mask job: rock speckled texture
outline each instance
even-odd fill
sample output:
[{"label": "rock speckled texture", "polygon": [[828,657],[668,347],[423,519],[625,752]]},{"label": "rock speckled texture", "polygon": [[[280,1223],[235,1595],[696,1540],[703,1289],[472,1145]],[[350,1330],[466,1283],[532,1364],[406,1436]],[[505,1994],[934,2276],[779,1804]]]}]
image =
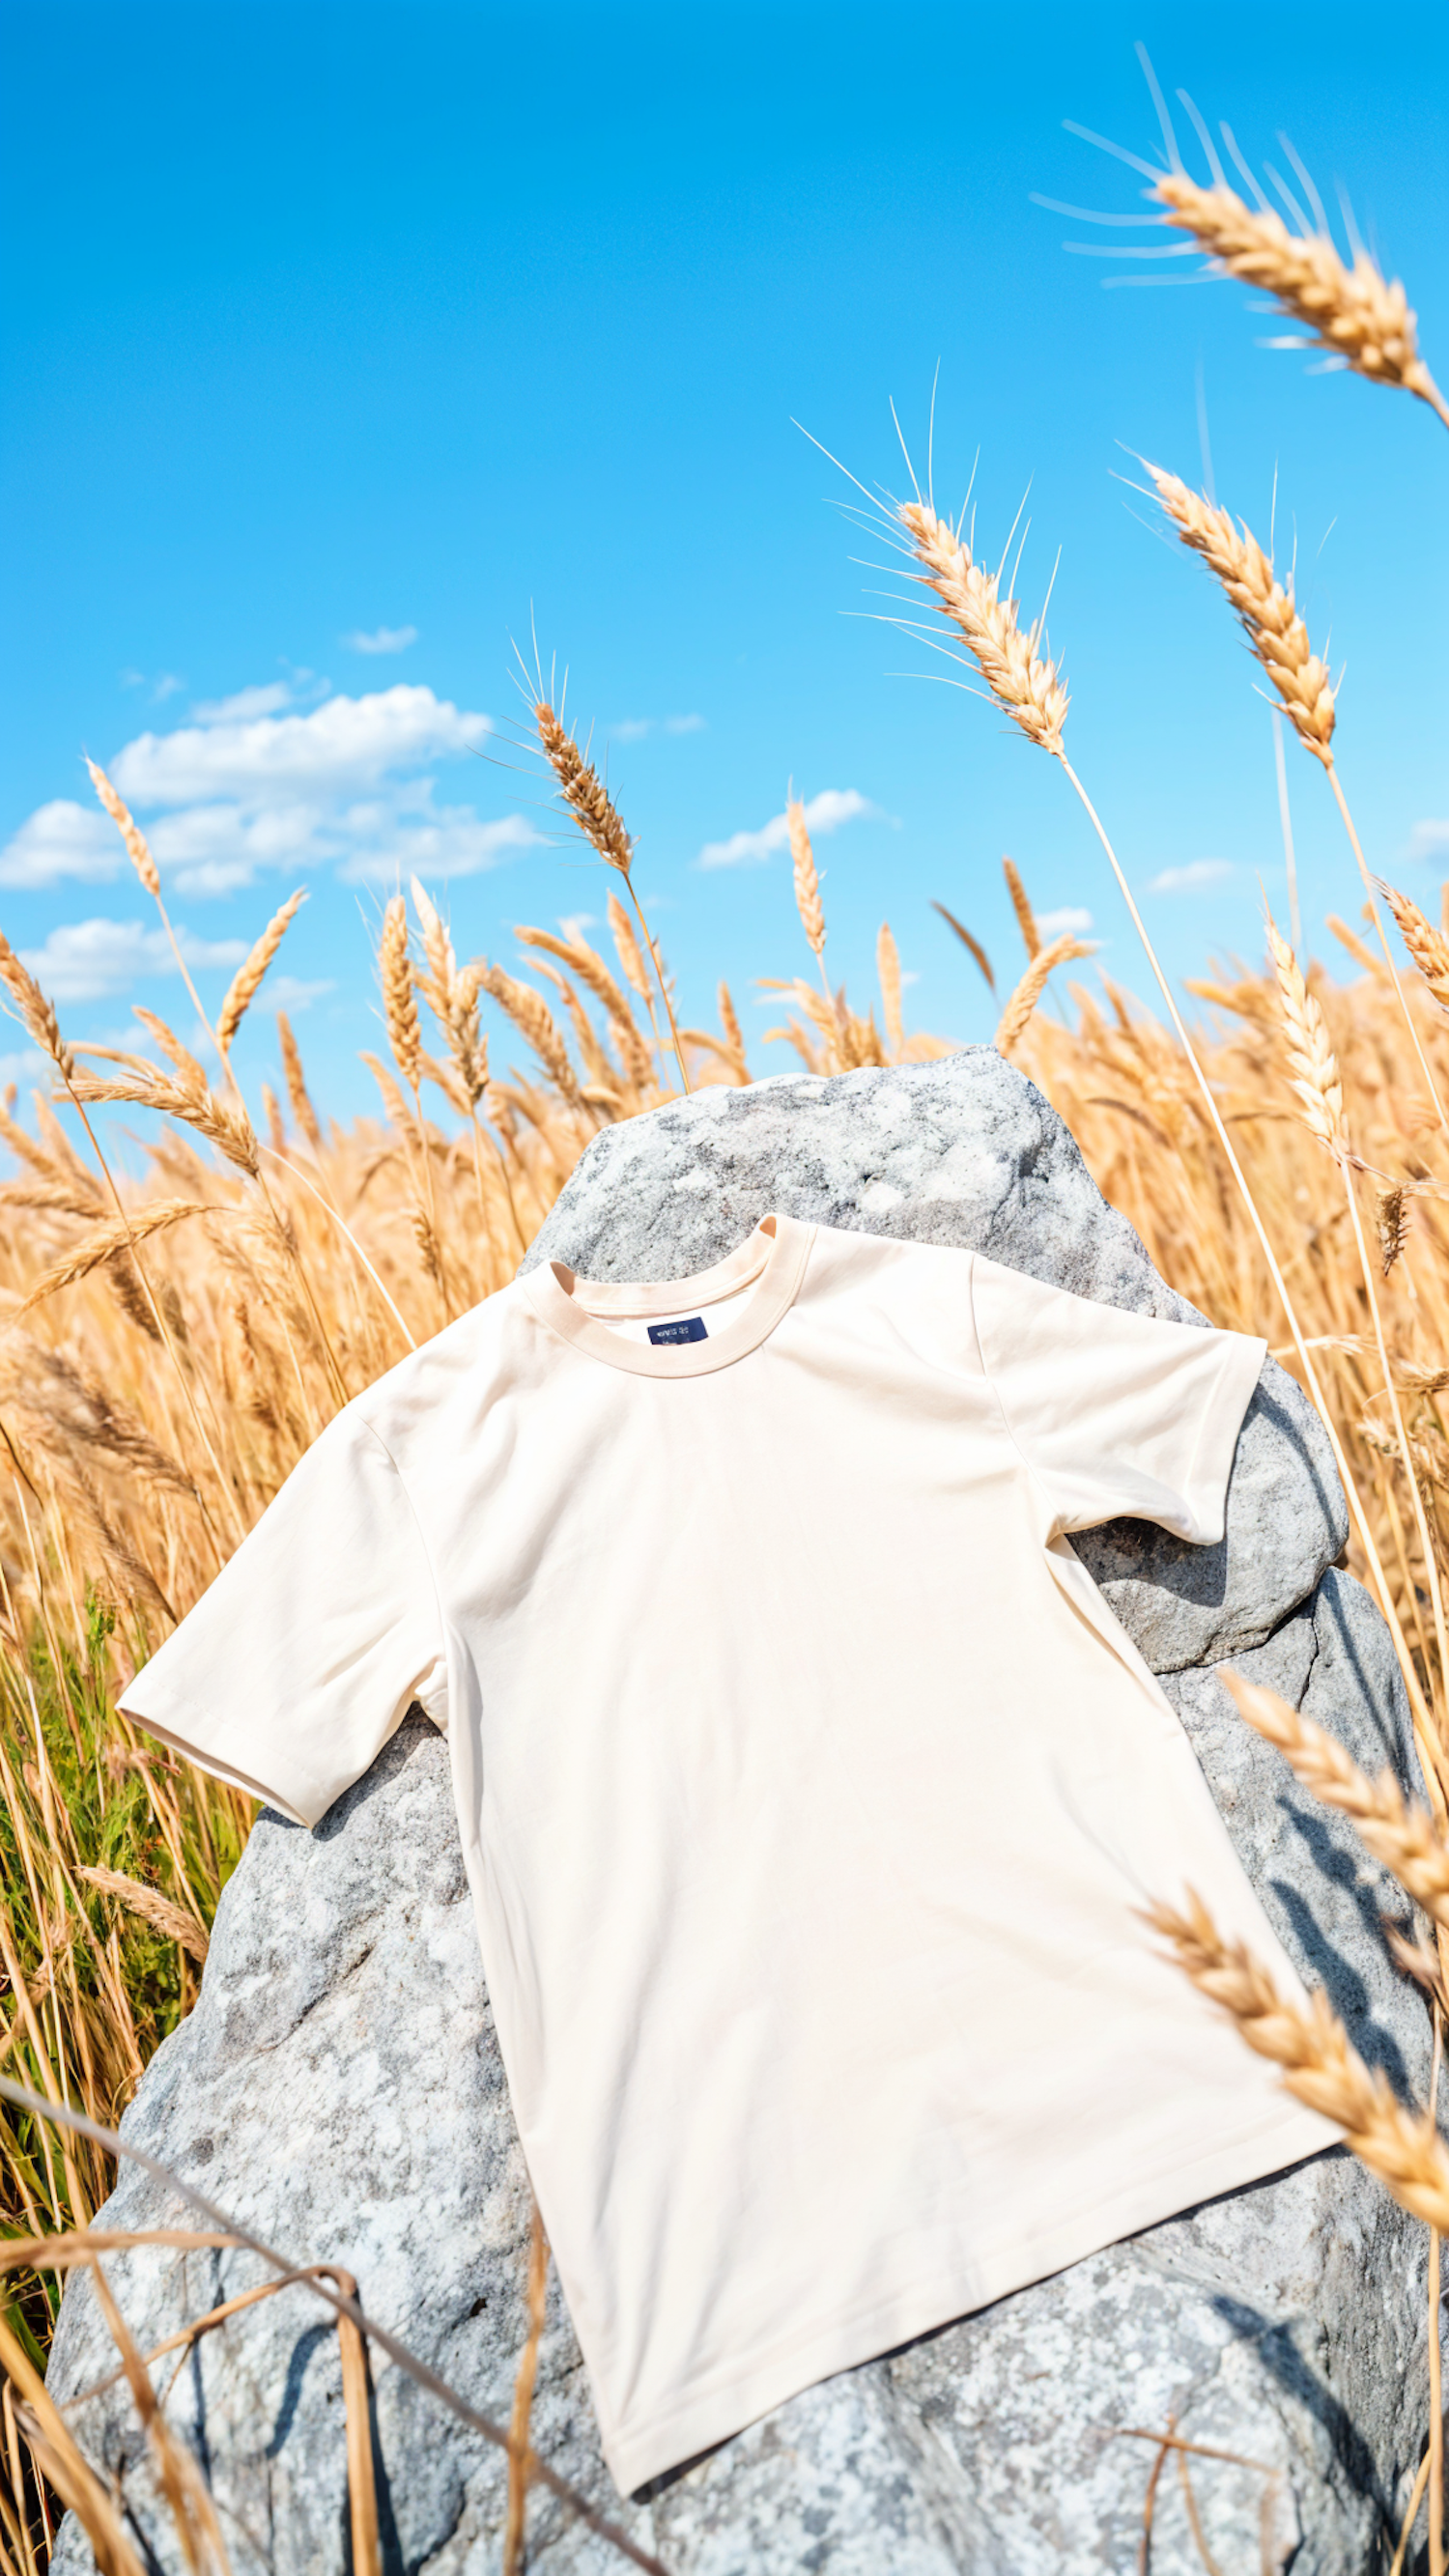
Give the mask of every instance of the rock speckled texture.
[{"label": "rock speckled texture", "polygon": [[[534,2418],[537,2447],[681,2576],[1105,2576],[1135,2565],[1152,2446],[1132,2434],[1176,2416],[1184,2436],[1263,2465],[1190,2464],[1207,2544],[1224,2570],[1291,2565],[1295,2576],[1362,2576],[1411,2478],[1423,2437],[1424,2235],[1339,2151],[1161,2225],[913,2345],[810,2390],[653,2493],[621,2508],[602,2467],[576,2344],[554,2290]],[[481,1974],[442,1740],[414,1719],[313,1835],[264,1812],[222,1904],[199,2007],[153,2060],[125,2130],[290,2255],[350,2267],[366,2305],[484,2410],[506,2418],[522,2321],[528,2195]],[[1226,1657],[1310,1710],[1368,1764],[1414,1779],[1404,1698],[1382,1623],[1357,1584],[1329,1569],[1343,1542],[1342,1506],[1321,1435],[1294,1387],[1270,1362],[1239,1448],[1224,1550],[1197,1552],[1124,1522],[1097,1537],[1093,1570],[1172,1695],[1248,1871],[1306,1977],[1327,1984],[1365,2054],[1422,2094],[1429,2036],[1416,1996],[1387,1967],[1376,1918],[1407,1910],[1341,1822],[1302,1797],[1280,1759],[1239,1723],[1211,1667]],[[771,1206],[836,1224],[965,1245],[1088,1295],[1158,1314],[1188,1314],[1098,1195],[1061,1123],[1028,1084],[986,1049],[933,1066],[709,1093],[602,1136],[562,1197],[534,1251],[603,1278],[683,1276],[720,1256]],[[289,2289],[202,2344],[176,2377],[169,2410],[209,2465],[237,2575],[332,2576],[348,2564],[336,2337],[304,2290]],[[384,2362],[374,2376],[388,2576],[490,2576],[499,2565],[503,2464]],[[262,2275],[253,2257],[146,2251],[109,2266],[132,2324],[148,2343]],[[124,2474],[133,2512],[165,2570],[179,2565],[128,2408],[112,2392],[79,2411],[91,2455]],[[64,2301],[50,2384],[64,2398],[104,2375],[114,2361],[91,2294],[78,2277]],[[575,2576],[624,2563],[539,2496],[530,2507],[531,2567]],[[1152,2558],[1157,2576],[1200,2568],[1179,2478],[1161,2480]],[[105,2213],[116,2226],[176,2221],[166,2191],[129,2168]],[[69,2522],[59,2556],[67,2576],[90,2556]]]}]

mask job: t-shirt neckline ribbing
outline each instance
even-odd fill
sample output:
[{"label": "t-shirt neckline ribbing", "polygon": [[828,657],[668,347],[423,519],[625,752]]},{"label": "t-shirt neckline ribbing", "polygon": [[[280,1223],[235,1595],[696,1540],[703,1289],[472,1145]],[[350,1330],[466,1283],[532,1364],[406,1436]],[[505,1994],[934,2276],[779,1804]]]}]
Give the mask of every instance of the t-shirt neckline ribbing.
[{"label": "t-shirt neckline ribbing", "polygon": [[[544,1324],[592,1357],[626,1372],[664,1379],[691,1377],[723,1368],[761,1346],[798,1295],[816,1229],[776,1212],[762,1219],[735,1251],[707,1270],[692,1277],[654,1283],[592,1282],[581,1278],[561,1262],[546,1262],[518,1283]],[[748,1286],[750,1291],[741,1311],[718,1333],[688,1344],[658,1345],[631,1341],[609,1327],[605,1316],[678,1315],[719,1301]]]}]

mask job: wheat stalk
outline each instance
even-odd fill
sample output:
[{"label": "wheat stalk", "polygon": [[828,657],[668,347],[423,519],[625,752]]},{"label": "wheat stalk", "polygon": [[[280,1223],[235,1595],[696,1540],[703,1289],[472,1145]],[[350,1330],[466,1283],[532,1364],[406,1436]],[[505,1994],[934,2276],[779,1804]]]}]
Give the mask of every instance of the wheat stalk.
[{"label": "wheat stalk", "polygon": [[53,1005],[0,931],[0,979],[11,996],[20,1019],[34,1043],[52,1060],[66,1085],[71,1083],[75,1069],[73,1052],[63,1037]]},{"label": "wheat stalk", "polygon": [[1437,1002],[1449,1010],[1449,936],[1430,922],[1411,898],[1383,880],[1378,880],[1379,887],[1395,918],[1406,948]]},{"label": "wheat stalk", "polygon": [[1266,929],[1282,1006],[1285,1051],[1292,1075],[1291,1087],[1301,1103],[1304,1122],[1312,1133],[1340,1157],[1347,1149],[1340,1070],[1320,1002],[1308,989],[1293,952],[1268,915]]},{"label": "wheat stalk", "polygon": [[290,1022],[286,1014],[278,1010],[275,1021],[289,1103],[299,1127],[316,1154],[320,1157],[323,1147],[321,1129],[307,1087],[301,1057]]},{"label": "wheat stalk", "polygon": [[77,1875],[100,1892],[112,1896],[130,1912],[149,1923],[171,1941],[179,1943],[200,1966],[205,1964],[209,1948],[207,1932],[194,1916],[165,1896],[162,1892],[126,1874],[108,1868],[78,1865]]},{"label": "wheat stalk", "polygon": [[94,789],[102,806],[119,831],[136,873],[146,892],[158,901],[162,898],[159,874],[145,837],[136,823],[123,799],[101,767],[87,757],[86,764]]},{"label": "wheat stalk", "polygon": [[1085,943],[1066,933],[1039,949],[1005,1005],[993,1042],[1001,1054],[1008,1055],[1030,1020],[1050,976],[1057,966],[1095,953],[1092,943]]},{"label": "wheat stalk", "polygon": [[580,1090],[561,1031],[538,993],[497,966],[483,967],[481,983],[519,1028],[566,1102],[577,1104]]},{"label": "wheat stalk", "polygon": [[1069,700],[1054,663],[1038,650],[1042,637],[1041,619],[1023,632],[1014,599],[1000,597],[1000,574],[986,574],[950,522],[939,517],[930,502],[918,500],[898,505],[898,516],[922,568],[919,579],[934,594],[942,613],[954,623],[972,653],[993,698],[1035,744],[1059,755]]},{"label": "wheat stalk", "polygon": [[1376,1228],[1381,1254],[1382,1274],[1386,1280],[1406,1246],[1410,1230],[1411,1192],[1405,1184],[1391,1184],[1379,1191],[1376,1201]]},{"label": "wheat stalk", "polygon": [[276,954],[289,925],[306,898],[305,889],[296,890],[272,918],[237,971],[223,1000],[216,1024],[217,1045],[223,1059],[227,1059],[238,1028]]},{"label": "wheat stalk", "polygon": [[1331,741],[1335,722],[1334,693],[1326,665],[1312,653],[1305,625],[1295,606],[1292,574],[1283,585],[1244,521],[1236,526],[1228,513],[1171,474],[1147,461],[1162,507],[1175,524],[1183,543],[1204,558],[1237,612],[1253,650],[1304,744],[1326,768],[1332,769]]},{"label": "wheat stalk", "polygon": [[627,885],[654,968],[684,1092],[689,1092],[690,1084],[668,986],[632,880],[633,843],[599,777],[550,704],[541,697],[533,705],[541,745],[559,783],[561,793],[581,832],[605,863],[621,875]]},{"label": "wheat stalk", "polygon": [[1168,224],[1191,234],[1225,271],[1266,292],[1311,333],[1311,342],[1279,345],[1320,345],[1369,381],[1404,388],[1430,405],[1449,427],[1449,410],[1417,348],[1416,319],[1399,280],[1387,282],[1365,251],[1358,250],[1350,270],[1325,232],[1296,238],[1273,209],[1252,210],[1224,182],[1204,189],[1179,169],[1157,179],[1153,193],[1166,208]]},{"label": "wheat stalk", "polygon": [[1321,1992],[1305,2008],[1281,1998],[1269,1973],[1239,1941],[1226,1941],[1195,1892],[1187,1891],[1184,1914],[1158,1903],[1146,1910],[1145,1919],[1170,1946],[1178,1964],[1196,1987],[1233,2019],[1248,2047],[1282,2067],[1287,2091],[1343,2130],[1346,2143],[1403,2207],[1442,2231],[1449,2226],[1449,2155],[1429,2116],[1402,2109],[1382,2073],[1365,2066]]},{"label": "wheat stalk", "polygon": [[222,1212],[214,1204],[170,1198],[104,1221],[71,1247],[65,1255],[38,1276],[13,1313],[16,1319],[51,1295],[76,1283],[96,1268],[154,1234],[195,1216],[214,1216]]},{"label": "wheat stalk", "polygon": [[406,904],[400,893],[390,898],[385,908],[378,953],[379,969],[385,1023],[392,1053],[404,1078],[416,1095],[419,1088],[421,1037],[409,950]]}]

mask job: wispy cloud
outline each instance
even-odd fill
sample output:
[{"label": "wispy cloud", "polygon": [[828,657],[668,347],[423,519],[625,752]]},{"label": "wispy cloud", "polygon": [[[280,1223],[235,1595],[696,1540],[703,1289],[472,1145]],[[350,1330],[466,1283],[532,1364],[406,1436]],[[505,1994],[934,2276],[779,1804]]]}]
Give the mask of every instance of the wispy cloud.
[{"label": "wispy cloud", "polygon": [[622,744],[641,741],[653,735],[680,736],[695,734],[707,729],[706,720],[699,712],[658,718],[639,718],[620,720],[609,727],[610,738]]},{"label": "wispy cloud", "polygon": [[284,974],[267,979],[253,1006],[257,1012],[275,1014],[279,1011],[292,1015],[306,1010],[313,1002],[336,990],[335,979],[308,980]]},{"label": "wispy cloud", "polygon": [[0,1052],[0,1093],[11,1085],[34,1084],[43,1079],[51,1071],[48,1063],[38,1050],[24,1049],[18,1051]]},{"label": "wispy cloud", "polygon": [[0,854],[0,887],[27,890],[39,889],[69,879],[98,883],[114,876],[125,863],[124,852],[114,828],[97,809],[88,810],[72,800],[56,799],[33,811]]},{"label": "wispy cloud", "polygon": [[[271,872],[334,870],[349,881],[389,882],[415,868],[433,883],[480,872],[541,841],[544,834],[520,813],[489,820],[468,803],[441,801],[431,767],[478,749],[491,733],[490,719],[416,685],[297,703],[312,674],[298,673],[201,704],[171,731],[145,730],[106,764],[140,818],[166,885],[184,898],[225,898]],[[36,890],[70,881],[99,884],[129,872],[115,829],[89,800],[54,799],[31,814],[0,853],[0,887]]]},{"label": "wispy cloud", "polygon": [[[20,952],[50,998],[61,1003],[84,1002],[127,990],[142,976],[177,973],[176,961],[164,931],[135,921],[95,918],[54,928],[41,946]],[[233,969],[247,953],[248,942],[238,939],[205,941],[178,927],[177,939],[189,967]]]},{"label": "wispy cloud", "polygon": [[1449,856],[1449,819],[1423,819],[1412,825],[1406,854],[1411,861],[1437,860]]},{"label": "wispy cloud", "polygon": [[265,684],[247,687],[218,700],[198,702],[192,706],[192,715],[197,724],[212,725],[245,722],[290,708],[294,702],[293,688],[288,681],[281,680]]},{"label": "wispy cloud", "polygon": [[1161,871],[1149,884],[1148,891],[1154,894],[1172,894],[1205,891],[1222,885],[1235,874],[1234,863],[1221,859],[1202,859]]},{"label": "wispy cloud", "polygon": [[1093,915],[1088,909],[1075,906],[1066,906],[1035,913],[1038,930],[1049,940],[1068,933],[1081,937],[1093,928]]},{"label": "wispy cloud", "polygon": [[[760,863],[788,845],[788,821],[783,811],[758,829],[737,831],[725,840],[707,843],[698,854],[696,865],[705,870]],[[804,803],[805,822],[813,837],[824,837],[851,820],[875,814],[877,810],[858,790],[826,789]]]},{"label": "wispy cloud", "polygon": [[341,641],[347,649],[366,655],[389,655],[403,652],[418,640],[419,630],[411,624],[393,628],[383,626],[371,631],[354,630],[343,635]]}]

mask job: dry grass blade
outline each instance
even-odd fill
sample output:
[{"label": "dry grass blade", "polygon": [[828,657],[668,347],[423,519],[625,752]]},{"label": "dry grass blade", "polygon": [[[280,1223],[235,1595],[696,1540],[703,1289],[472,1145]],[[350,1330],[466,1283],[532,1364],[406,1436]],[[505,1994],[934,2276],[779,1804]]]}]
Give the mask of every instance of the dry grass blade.
[{"label": "dry grass blade", "polygon": [[1326,665],[1312,653],[1304,624],[1295,607],[1292,576],[1280,585],[1267,558],[1243,521],[1235,527],[1229,513],[1149,461],[1147,466],[1162,505],[1187,547],[1203,556],[1237,613],[1253,650],[1304,744],[1328,770],[1333,766],[1331,743],[1335,720],[1334,692]]},{"label": "dry grass blade", "polygon": [[159,901],[161,894],[159,875],[148,845],[124,801],[102,768],[88,758],[86,764],[95,791],[102,806],[119,831],[138,877],[147,893]]},{"label": "dry grass blade", "polygon": [[91,2278],[96,2295],[117,2350],[155,2462],[158,2481],[171,2513],[173,2524],[194,2576],[226,2576],[228,2562],[214,2506],[192,2454],[167,2425],[140,2354],[110,2290],[102,2264],[96,2258],[91,2265]]},{"label": "dry grass blade", "polygon": [[297,889],[274,915],[233,978],[222,1003],[216,1026],[217,1043],[223,1058],[228,1055],[242,1019],[255,996],[290,924],[306,897],[304,889]]},{"label": "dry grass blade", "polygon": [[76,1874],[103,1894],[111,1895],[136,1916],[149,1922],[168,1939],[179,1943],[200,1966],[205,1964],[209,1946],[207,1932],[192,1913],[174,1903],[160,1891],[124,1873],[101,1867],[80,1865]]},{"label": "dry grass blade", "polygon": [[[369,2382],[365,2339],[351,2315],[338,2313],[337,2328],[344,2400],[351,2551],[351,2576],[380,2576],[381,2563],[376,2473],[371,2431]],[[318,2276],[331,2279],[344,2296],[355,2304],[358,2285],[352,2273],[329,2266],[317,2266]]]},{"label": "dry grass blade", "polygon": [[1388,283],[1366,252],[1359,250],[1350,270],[1325,232],[1296,237],[1273,209],[1253,210],[1224,183],[1203,189],[1181,170],[1158,178],[1154,193],[1167,209],[1168,223],[1191,234],[1226,271],[1272,296],[1287,313],[1307,327],[1313,341],[1371,382],[1402,387],[1429,404],[1449,427],[1449,411],[1417,349],[1416,317],[1398,280]]},{"label": "dry grass blade", "polygon": [[972,957],[993,995],[996,989],[994,971],[984,947],[966,927],[944,904],[932,898],[932,907],[945,921]]},{"label": "dry grass blade", "polygon": [[37,1278],[14,1311],[17,1318],[54,1293],[77,1283],[94,1269],[152,1235],[196,1216],[213,1217],[227,1212],[212,1203],[175,1199],[154,1202],[121,1218],[103,1221]]},{"label": "dry grass blade", "polygon": [[1291,1087],[1301,1103],[1304,1121],[1312,1133],[1339,1155],[1346,1149],[1342,1083],[1338,1063],[1322,1006],[1308,987],[1292,950],[1269,917],[1265,925],[1280,995],[1285,1052],[1291,1071]]},{"label": "dry grass blade", "polygon": [[1009,1054],[1029,1023],[1051,974],[1057,966],[1094,954],[1093,944],[1082,942],[1069,933],[1064,933],[1044,948],[1040,948],[1006,1003],[995,1036],[995,1046],[1004,1055]]},{"label": "dry grass blade", "polygon": [[1015,600],[999,596],[999,575],[986,574],[950,522],[940,518],[930,504],[919,500],[899,505],[898,516],[922,568],[919,578],[967,644],[996,703],[1042,748],[1060,755],[1069,700],[1054,663],[1039,650],[1042,639],[1040,619],[1028,631],[1020,627]]},{"label": "dry grass blade", "polygon": [[1187,1891],[1185,1914],[1155,1903],[1143,1917],[1172,1948],[1178,1964],[1200,1991],[1233,2019],[1247,2045],[1283,2068],[1286,2089],[1344,2131],[1346,2143],[1400,2204],[1442,2232],[1449,2223],[1449,2155],[1430,2118],[1403,2110],[1381,2072],[1366,2067],[1320,1992],[1303,2008],[1280,1997],[1269,1974],[1241,1942],[1224,1940],[1196,1893]]},{"label": "dry grass blade", "polygon": [[79,2449],[7,2318],[0,2316],[0,2366],[25,2402],[16,2414],[38,2467],[65,2506],[76,2513],[93,2551],[100,2576],[144,2576],[143,2566],[126,2532],[111,2497]]},{"label": "dry grass blade", "polygon": [[74,1071],[74,1056],[62,1035],[55,1009],[1,931],[0,936],[0,981],[13,999],[19,1019],[36,1045],[54,1062],[63,1080],[69,1083]]},{"label": "dry grass blade", "polygon": [[545,2315],[549,2249],[541,2214],[535,2201],[531,2214],[527,2293],[528,2333],[517,2371],[510,2424],[507,2509],[502,2559],[502,2576],[521,2576],[525,2551],[527,2496],[532,2464],[529,2431]]},{"label": "dry grass blade", "polygon": [[1394,916],[1406,948],[1437,1002],[1449,1010],[1449,937],[1431,923],[1412,899],[1383,880],[1378,880],[1380,889]]},{"label": "dry grass blade", "polygon": [[1449,1931],[1449,1849],[1427,1812],[1408,1804],[1391,1772],[1385,1770],[1375,1782],[1367,1777],[1333,1736],[1296,1711],[1277,1694],[1225,1670],[1222,1678],[1244,1720],[1284,1755],[1296,1777],[1320,1802],[1349,1816],[1366,1848],[1387,1866],[1418,1904],[1443,1928]]}]

